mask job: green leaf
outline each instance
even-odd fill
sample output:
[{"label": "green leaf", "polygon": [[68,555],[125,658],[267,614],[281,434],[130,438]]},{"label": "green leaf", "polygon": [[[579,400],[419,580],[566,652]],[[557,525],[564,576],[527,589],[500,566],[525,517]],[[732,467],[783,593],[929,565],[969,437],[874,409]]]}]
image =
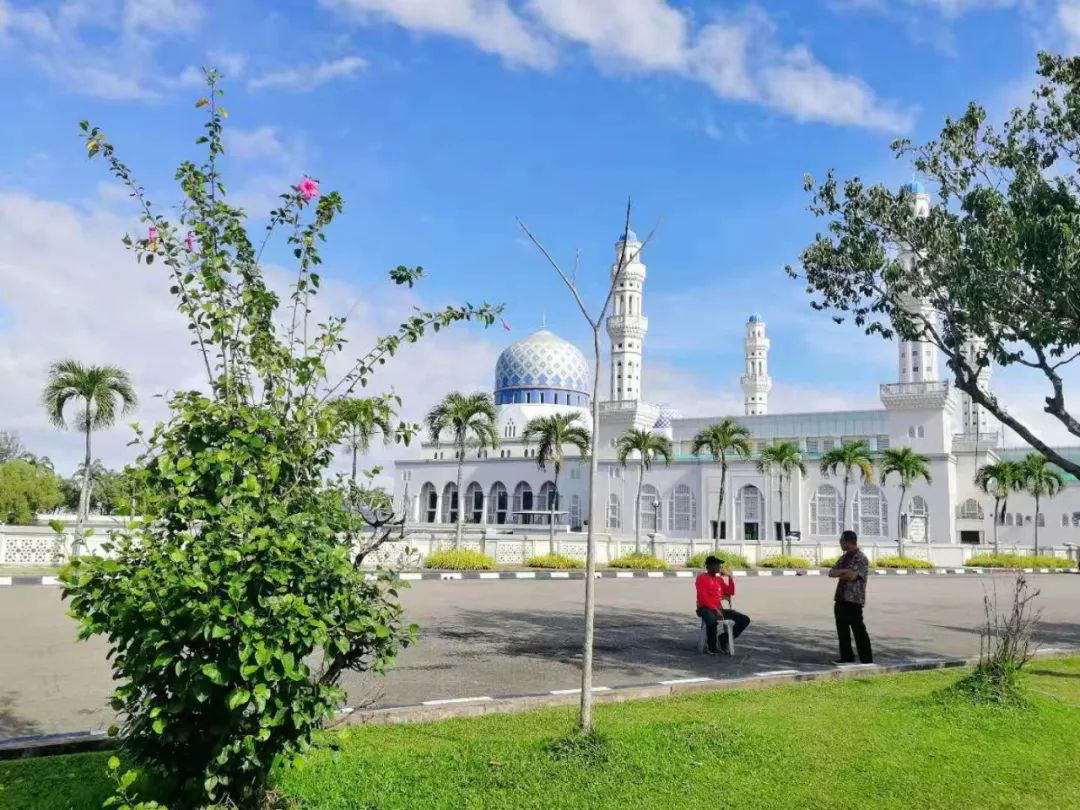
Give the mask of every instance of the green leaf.
[{"label": "green leaf", "polygon": [[234,709],[238,706],[245,704],[250,700],[250,693],[247,689],[237,688],[231,693],[228,700],[228,706],[230,709]]},{"label": "green leaf", "polygon": [[220,670],[216,664],[211,662],[207,662],[202,665],[201,670],[204,676],[217,685],[222,685],[225,681],[223,676]]},{"label": "green leaf", "polygon": [[165,728],[165,720],[159,717],[153,721],[152,726],[153,731],[157,734],[162,734]]},{"label": "green leaf", "polygon": [[118,770],[121,764],[119,758],[115,756],[111,756],[107,762],[107,766],[109,770]]}]

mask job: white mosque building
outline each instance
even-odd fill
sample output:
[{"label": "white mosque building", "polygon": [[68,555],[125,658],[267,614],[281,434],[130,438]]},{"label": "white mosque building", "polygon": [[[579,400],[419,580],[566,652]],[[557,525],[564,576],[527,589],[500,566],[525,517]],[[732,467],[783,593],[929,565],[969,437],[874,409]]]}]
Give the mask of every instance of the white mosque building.
[{"label": "white mosque building", "polygon": [[[797,538],[794,549],[809,556],[833,552],[842,525],[843,481],[818,470],[819,456],[844,442],[863,439],[873,452],[904,445],[930,458],[931,484],[920,481],[907,493],[902,520],[909,554],[957,563],[993,540],[993,500],[978,490],[973,481],[976,469],[999,458],[1023,456],[1024,450],[1002,448],[996,419],[941,377],[937,348],[919,341],[900,341],[896,379],[880,385],[880,409],[770,414],[769,341],[765,319],[755,313],[746,320],[745,368],[740,380],[745,399],[744,413],[733,418],[749,430],[753,456],[730,459],[724,504],[719,507],[720,469],[711,459],[690,454],[696,432],[726,416],[683,417],[676,408],[642,400],[648,318],[644,314],[646,266],[640,259],[641,241],[632,233],[615,244],[614,274],[621,251],[633,257],[624,269],[606,325],[610,343],[609,395],[600,404],[600,431],[596,445],[600,473],[594,494],[602,557],[627,550],[637,521],[653,552],[673,563],[716,544],[737,548],[752,558],[773,552],[786,532]],[[498,562],[518,562],[533,549],[546,552],[554,487],[550,475],[538,469],[534,450],[520,438],[526,424],[535,417],[566,411],[580,411],[583,425],[590,425],[591,364],[576,346],[545,329],[506,347],[493,370],[499,448],[465,453],[461,497],[456,491],[457,461],[452,443],[423,443],[419,457],[395,463],[394,500],[405,509],[410,530],[433,539],[452,531],[461,504],[469,546],[496,548]],[[1014,494],[997,535],[1003,548],[1031,546],[1035,521],[1040,525],[1040,547],[1055,546],[1064,557],[1067,543],[1080,543],[1080,488],[1071,480],[1062,495],[1043,501],[1038,516],[1028,495]],[[877,554],[895,553],[900,487],[875,480],[851,484],[848,523]],[[587,459],[571,458],[559,480],[558,546],[563,553],[584,555],[582,530],[587,516]],[[635,504],[638,466],[632,459],[625,468],[615,461],[615,441],[628,428],[649,429],[670,438],[675,452],[670,464],[656,463],[647,474],[640,503]],[[780,440],[797,443],[810,471],[785,486],[782,527],[777,482],[758,470],[757,457],[763,447]],[[916,205],[928,211],[930,196],[914,184]]]}]

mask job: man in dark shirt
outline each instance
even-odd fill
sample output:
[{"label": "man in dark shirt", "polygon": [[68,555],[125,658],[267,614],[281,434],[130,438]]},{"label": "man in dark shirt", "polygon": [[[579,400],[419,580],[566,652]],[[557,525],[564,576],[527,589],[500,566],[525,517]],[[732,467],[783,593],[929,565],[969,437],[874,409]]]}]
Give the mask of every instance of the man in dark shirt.
[{"label": "man in dark shirt", "polygon": [[[731,608],[732,598],[735,592],[734,580],[729,570],[725,570],[720,559],[711,555],[705,561],[706,571],[698,576],[695,581],[697,614],[706,623],[707,639],[707,653],[714,655],[718,654],[716,634],[719,620],[731,619],[734,623],[732,635],[737,639],[750,623],[749,617]],[[727,652],[727,636],[725,632],[721,639],[719,652]],[[721,603],[725,598],[729,607],[724,611]]]},{"label": "man in dark shirt", "polygon": [[863,610],[866,599],[866,589],[869,567],[868,559],[858,548],[856,532],[846,529],[841,535],[840,544],[844,554],[828,573],[830,577],[838,579],[834,600],[834,612],[839,644],[840,656],[837,664],[854,663],[855,659],[852,649],[851,636],[854,635],[855,645],[861,663],[868,664],[873,662],[870,639],[864,623]]}]

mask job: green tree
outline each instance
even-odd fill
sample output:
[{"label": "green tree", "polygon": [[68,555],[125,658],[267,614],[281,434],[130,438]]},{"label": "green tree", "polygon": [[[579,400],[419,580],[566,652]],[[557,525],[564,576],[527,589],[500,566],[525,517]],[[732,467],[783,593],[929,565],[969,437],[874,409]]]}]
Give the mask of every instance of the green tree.
[{"label": "green tree", "polygon": [[[85,637],[101,635],[107,638],[123,747],[164,786],[176,789],[169,806],[262,808],[267,775],[309,745],[313,731],[335,715],[346,699],[340,682],[347,671],[383,673],[416,632],[405,624],[392,570],[364,573],[364,561],[403,526],[403,520],[344,509],[353,486],[348,480],[326,480],[340,434],[327,404],[370,384],[381,365],[404,346],[460,321],[494,322],[499,307],[450,306],[431,312],[413,311],[397,329],[331,376],[345,345],[345,317],[310,318],[312,300],[320,293],[321,243],[344,204],[337,192],[322,193],[316,180],[304,177],[285,193],[253,242],[243,210],[228,203],[220,162],[224,116],[215,72],[209,70],[210,93],[195,104],[205,115],[206,160],[182,163],[176,174],[185,199],[160,214],[99,128],[82,124],[88,155],[102,157],[139,206],[146,232],[124,238],[140,263],[161,267],[205,374],[203,389],[171,394],[167,420],[148,431],[137,430],[144,448],[134,468],[150,493],[145,519],[115,536],[109,558],[77,558],[63,573],[64,593]],[[262,245],[281,234],[296,265],[293,281],[280,296],[268,285],[261,262]],[[424,276],[420,267],[390,270],[393,283],[411,286]]]},{"label": "green tree", "polygon": [[979,489],[994,498],[993,523],[993,540],[995,553],[999,551],[998,527],[1003,522],[1009,494],[1021,490],[1023,482],[1020,462],[1001,460],[995,463],[983,465],[976,471],[975,482]]},{"label": "green tree", "polygon": [[797,445],[789,441],[780,441],[763,448],[758,464],[758,468],[762,473],[767,475],[775,471],[779,472],[779,497],[781,530],[788,554],[792,553],[784,520],[784,484],[785,478],[790,485],[793,474],[796,470],[804,477],[807,473],[807,468],[802,454]]},{"label": "green tree", "polygon": [[31,523],[37,513],[55,508],[62,501],[57,478],[52,472],[33,465],[21,459],[15,459],[0,463],[0,522],[18,525],[26,525]]},{"label": "green tree", "polygon": [[898,552],[900,556],[904,556],[904,541],[902,523],[903,506],[907,492],[920,477],[930,484],[931,480],[928,457],[917,453],[907,447],[886,449],[879,460],[881,485],[885,485],[889,476],[895,475],[899,481],[901,491],[897,510]]},{"label": "green tree", "polygon": [[[805,278],[814,308],[832,311],[835,320],[851,319],[868,333],[927,341],[942,351],[954,384],[1062,470],[1080,476],[1080,465],[1044,443],[1026,421],[980,383],[981,373],[992,364],[1025,366],[1046,384],[1045,411],[1080,438],[1080,423],[1067,408],[1063,376],[1078,356],[1080,321],[1075,304],[1080,298],[1080,226],[1080,57],[1064,58],[1042,53],[1038,59],[1041,82],[1027,107],[1018,108],[1000,128],[988,124],[985,109],[972,102],[961,116],[947,119],[939,137],[919,147],[901,139],[891,149],[931,183],[939,203],[928,211],[916,211],[915,186],[895,191],[854,178],[840,183],[831,171],[820,186],[807,176],[806,189],[812,192],[810,211],[828,221],[827,230],[801,253],[802,272],[788,267],[790,275]],[[911,307],[911,300],[923,302],[925,307]]]},{"label": "green tree", "polygon": [[25,451],[17,433],[6,431],[0,431],[0,464],[21,457]]},{"label": "green tree", "polygon": [[[102,430],[113,425],[118,415],[127,414],[137,405],[137,398],[130,376],[126,371],[114,366],[85,366],[73,360],[65,360],[52,364],[42,398],[50,421],[59,428],[66,428],[65,410],[71,402],[80,406],[73,424],[85,434],[85,455],[83,464],[88,467],[92,464],[91,435],[94,430]],[[83,538],[83,528],[89,509],[92,476],[82,476],[76,526],[76,544]]]},{"label": "green tree", "polygon": [[385,443],[392,443],[397,433],[393,423],[396,416],[395,406],[400,406],[400,398],[388,397],[344,398],[332,402],[332,412],[341,431],[339,442],[351,452],[351,481],[356,484],[358,471],[358,455],[368,452],[373,438],[381,434]]},{"label": "green tree", "polygon": [[434,407],[428,412],[425,420],[431,441],[438,444],[444,432],[449,432],[456,453],[457,463],[456,491],[453,497],[456,501],[455,547],[460,546],[462,536],[464,513],[463,495],[461,491],[464,460],[467,447],[474,447],[478,452],[488,448],[494,449],[499,443],[496,424],[496,412],[492,396],[486,393],[463,394],[459,392],[450,392]]},{"label": "green tree", "polygon": [[[640,530],[641,496],[645,472],[649,470],[656,458],[663,458],[665,465],[670,464],[673,451],[670,440],[663,436],[644,430],[630,428],[619,437],[616,447],[617,460],[624,468],[631,457],[636,455],[639,465],[637,493],[634,506],[635,553],[640,553]],[[655,530],[660,531],[660,525]]]},{"label": "green tree", "polygon": [[862,483],[873,479],[873,468],[869,448],[863,440],[851,442],[845,442],[823,454],[820,460],[820,469],[823,474],[835,475],[840,468],[844,470],[843,485],[843,508],[842,529],[849,528],[850,509],[849,504],[849,490],[852,473],[857,473]]},{"label": "green tree", "polygon": [[558,481],[561,470],[565,462],[567,445],[576,448],[580,457],[584,457],[589,453],[590,439],[588,429],[580,423],[580,415],[577,411],[534,418],[527,423],[522,434],[523,441],[526,446],[534,442],[537,446],[535,455],[537,465],[541,471],[545,471],[549,463],[553,468],[554,499],[549,505],[549,552],[555,554],[554,534],[555,528],[555,511],[559,509],[560,499]]},{"label": "green tree", "polygon": [[1023,490],[1034,498],[1035,506],[1034,533],[1034,554],[1039,555],[1039,540],[1040,502],[1043,497],[1052,497],[1058,494],[1064,486],[1064,479],[1060,472],[1048,465],[1047,459],[1039,453],[1029,453],[1020,464],[1020,479],[1022,483]]},{"label": "green tree", "polygon": [[719,463],[721,468],[721,481],[718,502],[715,538],[719,542],[723,520],[729,454],[744,458],[749,457],[751,453],[749,441],[750,433],[748,429],[740,425],[730,417],[704,428],[696,434],[692,442],[691,453],[696,456],[705,450],[709,453],[714,463]]}]

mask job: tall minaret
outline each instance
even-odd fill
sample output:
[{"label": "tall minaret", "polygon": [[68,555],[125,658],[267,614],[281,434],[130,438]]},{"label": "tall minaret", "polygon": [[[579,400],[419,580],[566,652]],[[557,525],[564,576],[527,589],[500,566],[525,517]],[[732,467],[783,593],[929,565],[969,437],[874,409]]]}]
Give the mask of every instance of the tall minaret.
[{"label": "tall minaret", "polygon": [[771,379],[768,374],[768,353],[771,341],[765,336],[765,323],[758,314],[752,314],[748,320],[745,342],[745,374],[740,378],[745,397],[745,414],[750,415],[763,415],[768,413],[768,394],[771,388]]},{"label": "tall minaret", "polygon": [[611,269],[612,280],[619,269],[620,257],[625,255],[623,268],[612,299],[612,313],[608,318],[606,324],[611,344],[611,372],[610,399],[614,401],[637,400],[641,397],[643,341],[648,328],[648,320],[642,313],[643,287],[646,276],[646,265],[640,261],[639,253],[642,244],[633,231],[629,231],[625,245],[621,234],[615,246],[616,256]]},{"label": "tall minaret", "polygon": [[[904,383],[929,382],[938,381],[938,359],[936,347],[928,341],[917,340],[913,341],[901,340],[898,347],[899,382]],[[925,217],[929,215],[930,207],[930,198],[921,183],[913,181],[904,187],[915,196],[913,204],[916,216]],[[919,312],[928,319],[933,317],[934,309],[925,301],[921,301],[906,295],[902,301],[909,312]],[[897,259],[909,270],[914,260],[914,256],[910,248],[902,245]]]},{"label": "tall minaret", "polygon": [[[988,411],[980,404],[975,402],[968,393],[960,391],[960,417],[962,421],[961,433],[986,439],[991,439],[991,433],[997,433],[992,427],[991,417]],[[963,349],[966,360],[974,369],[977,364],[977,358],[985,349],[985,341],[980,338],[971,338],[965,344]],[[978,386],[984,391],[989,391],[991,372],[991,368],[989,364],[978,374]]]}]

